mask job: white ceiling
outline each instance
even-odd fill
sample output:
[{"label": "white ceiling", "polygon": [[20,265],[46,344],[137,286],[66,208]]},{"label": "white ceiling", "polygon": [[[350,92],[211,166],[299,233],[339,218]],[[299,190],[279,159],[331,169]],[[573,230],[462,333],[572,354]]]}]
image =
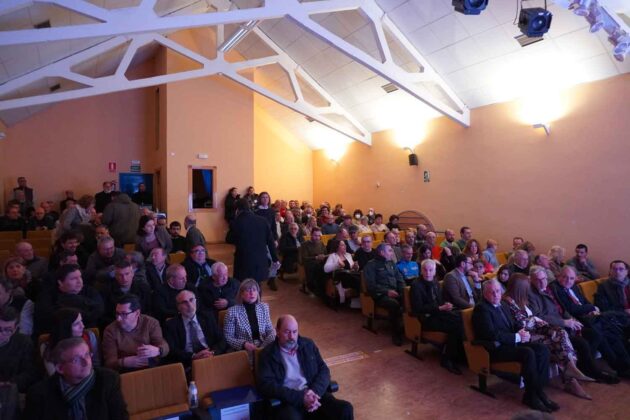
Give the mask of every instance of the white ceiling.
[{"label": "white ceiling", "polygon": [[[544,41],[522,48],[514,38],[520,31],[513,23],[517,0],[490,0],[488,8],[476,17],[455,13],[450,0],[375,0],[378,5],[463,103],[469,108],[516,99],[526,94],[535,85],[564,87],[614,76],[630,71],[629,58],[622,63],[614,59],[604,31],[592,34],[585,19],[572,13],[562,5],[563,1],[549,2],[553,17],[551,28]],[[288,17],[262,21],[258,27],[370,133],[441,116],[439,112],[402,90],[387,94],[381,87],[390,81],[350,58],[328,43],[308,32]],[[109,37],[99,37],[0,47],[0,85],[105,41]],[[320,25],[377,60],[382,61],[372,24],[363,14],[354,10],[310,16]],[[0,31],[25,29],[50,18],[52,27],[88,23],[94,20],[57,6],[36,3],[30,6],[0,17]],[[318,139],[311,139],[307,132],[313,125],[302,116],[265,99],[269,112],[281,119],[314,149],[323,146]],[[158,0],[155,9],[159,16],[207,12],[212,0]],[[81,65],[80,73],[92,76],[112,73],[125,52],[121,49],[94,57]],[[273,71],[269,65],[262,76],[268,88],[283,97],[294,98],[286,71]],[[267,56],[273,52],[253,32],[235,48],[246,60]],[[386,33],[395,64],[410,73],[418,72],[419,63]],[[42,105],[0,111],[0,119],[11,125],[39,111]],[[417,89],[443,102],[451,101],[446,93],[434,83],[416,83]],[[91,0],[92,4],[110,9],[136,6],[141,0]],[[626,0],[599,0],[615,12],[629,14],[630,2]],[[260,0],[233,0],[234,5],[240,9],[260,6]],[[58,79],[38,83],[41,93]]]}]

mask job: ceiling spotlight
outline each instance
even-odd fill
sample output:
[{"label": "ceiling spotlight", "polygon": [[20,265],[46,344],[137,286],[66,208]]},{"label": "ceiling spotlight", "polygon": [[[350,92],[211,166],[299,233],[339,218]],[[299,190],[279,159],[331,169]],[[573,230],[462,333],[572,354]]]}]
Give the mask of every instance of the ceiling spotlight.
[{"label": "ceiling spotlight", "polygon": [[602,14],[598,4],[593,2],[590,6],[589,11],[590,13],[585,17],[590,25],[590,32],[593,33],[599,31],[604,25]]},{"label": "ceiling spotlight", "polygon": [[581,16],[585,16],[589,15],[590,11],[589,8],[592,2],[591,0],[579,0],[575,2],[574,2],[572,6],[575,5],[575,7],[573,11],[575,15]]},{"label": "ceiling spotlight", "polygon": [[452,0],[452,4],[457,12],[467,15],[478,15],[486,8],[488,4],[488,0]]},{"label": "ceiling spotlight", "polygon": [[529,37],[539,37],[548,32],[550,28],[552,17],[552,13],[543,8],[526,8],[520,10],[519,20],[518,24],[521,32]]}]

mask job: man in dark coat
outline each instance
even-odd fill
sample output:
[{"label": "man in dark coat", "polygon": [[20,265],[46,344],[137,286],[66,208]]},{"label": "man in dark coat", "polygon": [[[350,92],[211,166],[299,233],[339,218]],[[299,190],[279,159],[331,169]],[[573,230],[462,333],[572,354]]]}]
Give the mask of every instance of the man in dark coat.
[{"label": "man in dark coat", "polygon": [[103,190],[95,194],[95,209],[97,213],[102,213],[107,205],[112,201],[112,196],[113,186],[111,182],[107,181],[102,183]]},{"label": "man in dark coat", "polygon": [[122,247],[127,243],[134,243],[136,238],[136,233],[138,226],[138,222],[140,218],[140,210],[137,204],[133,203],[128,195],[123,193],[112,192],[112,201],[106,207],[103,212],[102,223],[108,227],[111,236],[115,241],[117,247]]},{"label": "man in dark coat", "polygon": [[298,323],[292,315],[283,315],[277,320],[277,336],[274,343],[264,348],[260,354],[257,375],[258,388],[264,397],[278,399],[282,402],[279,406],[274,408],[273,418],[282,419],[302,418],[308,413],[319,413],[324,418],[340,420],[353,420],[353,407],[349,402],[336,399],[328,390],[330,382],[330,373],[317,348],[312,340],[298,335]]},{"label": "man in dark coat", "polygon": [[207,312],[197,311],[197,300],[195,295],[192,291],[182,290],[175,296],[178,315],[165,322],[164,334],[170,348],[167,360],[174,363],[181,362],[187,368],[191,368],[192,360],[211,357],[225,353],[227,349],[227,344],[213,316]]},{"label": "man in dark coat", "polygon": [[55,374],[31,388],[27,395],[24,416],[25,420],[71,419],[84,418],[92,420],[124,420],[129,418],[125,402],[121,392],[119,375],[114,371],[104,368],[93,368],[89,347],[81,337],[65,339],[59,342],[53,351],[53,358],[56,370]]},{"label": "man in dark coat", "polygon": [[253,278],[259,283],[268,278],[269,270],[269,266],[268,255],[277,269],[280,265],[276,252],[274,240],[267,221],[263,218],[254,214],[249,208],[248,202],[244,199],[240,199],[237,203],[237,211],[235,220],[232,224],[228,239],[228,242],[234,244],[236,248],[234,256],[234,277],[241,281],[248,278]]}]

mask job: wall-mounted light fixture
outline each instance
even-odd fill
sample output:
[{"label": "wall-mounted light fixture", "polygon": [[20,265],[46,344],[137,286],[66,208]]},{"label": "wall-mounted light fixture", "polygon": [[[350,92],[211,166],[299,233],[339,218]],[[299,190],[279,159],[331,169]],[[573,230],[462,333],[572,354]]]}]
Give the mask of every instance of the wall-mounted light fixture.
[{"label": "wall-mounted light fixture", "polygon": [[418,156],[417,155],[412,148],[408,147],[405,147],[404,150],[408,150],[410,154],[408,155],[409,166],[418,166],[419,164]]},{"label": "wall-mounted light fixture", "polygon": [[551,129],[550,124],[546,123],[536,123],[538,124],[533,124],[532,128],[543,128],[547,136],[551,135],[550,134]]}]

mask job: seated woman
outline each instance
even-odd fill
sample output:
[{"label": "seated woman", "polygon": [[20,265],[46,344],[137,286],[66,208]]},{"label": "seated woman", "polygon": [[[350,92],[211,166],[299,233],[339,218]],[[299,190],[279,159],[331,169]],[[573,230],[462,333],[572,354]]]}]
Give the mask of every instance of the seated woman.
[{"label": "seated woman", "polygon": [[592,398],[580,385],[577,381],[591,381],[595,380],[583,374],[576,366],[577,356],[566,330],[558,326],[553,326],[534,315],[528,306],[528,295],[530,291],[530,281],[528,276],[519,273],[515,273],[510,276],[507,291],[503,298],[512,315],[516,321],[522,323],[524,329],[530,333],[532,343],[539,343],[544,344],[550,349],[550,361],[559,365],[566,392],[591,401]]},{"label": "seated woman", "polygon": [[170,253],[173,247],[171,237],[167,230],[163,227],[157,227],[153,218],[146,215],[140,217],[135,244],[135,250],[142,253],[144,258],[148,258],[152,249],[156,248],[160,248],[164,249],[166,254]]},{"label": "seated woman", "polygon": [[297,270],[298,257],[301,244],[298,237],[299,227],[297,223],[291,223],[288,228],[288,230],[279,238],[278,248],[282,256],[281,273],[295,273]]},{"label": "seated woman", "polygon": [[4,270],[4,278],[8,280],[13,286],[13,295],[20,295],[25,296],[29,299],[34,302],[36,301],[41,287],[41,281],[37,280],[32,280],[31,275],[26,266],[23,259],[19,257],[10,257],[5,261]]},{"label": "seated woman", "polygon": [[485,269],[485,273],[490,273],[494,271],[494,269],[491,264],[486,261],[482,254],[481,247],[480,249],[479,242],[475,239],[471,239],[467,241],[463,251],[462,252],[467,256],[471,257],[473,263],[479,260],[484,262]]},{"label": "seated woman", "polygon": [[275,341],[276,333],[271,321],[268,304],[260,302],[260,288],[257,282],[253,279],[245,279],[241,284],[236,299],[236,304],[228,309],[224,323],[224,335],[226,340],[230,347],[237,351],[245,349],[250,353],[250,361],[253,361],[253,353],[257,348],[262,348]]},{"label": "seated woman", "polygon": [[360,290],[360,277],[358,263],[354,262],[351,255],[346,250],[346,246],[345,241],[341,241],[333,239],[328,243],[332,242],[331,247],[332,253],[328,255],[327,259],[324,265],[324,273],[332,273],[334,282],[341,285],[341,288],[337,287],[340,293],[340,301],[345,302],[345,289],[354,289],[358,293]]},{"label": "seated woman", "polygon": [[451,302],[444,302],[436,280],[436,260],[426,259],[421,264],[421,276],[412,283],[410,293],[412,313],[421,321],[423,329],[430,331],[441,331],[447,333],[448,338],[442,354],[441,366],[452,373],[460,375],[462,374],[456,363],[463,356],[463,327],[460,312],[455,310]]},{"label": "seated woman", "polygon": [[505,294],[507,290],[508,282],[511,274],[509,268],[507,264],[505,264],[500,266],[497,272],[497,276],[496,278],[499,282],[502,288],[503,293]]},{"label": "seated woman", "polygon": [[359,220],[359,224],[357,225],[359,229],[359,233],[361,234],[366,233],[372,233],[372,230],[369,225],[369,221],[368,216],[362,216]]},{"label": "seated woman", "polygon": [[100,349],[98,339],[95,333],[89,329],[85,329],[82,320],[82,316],[78,309],[70,308],[63,308],[56,311],[54,315],[55,322],[48,340],[41,343],[40,352],[46,370],[48,375],[53,375],[56,371],[55,364],[51,359],[51,355],[55,345],[60,341],[67,338],[76,337],[81,337],[85,341],[89,348],[92,356],[92,364],[97,367],[101,365]]},{"label": "seated woman", "polygon": [[552,272],[557,277],[560,273],[565,264],[564,262],[565,254],[565,249],[559,245],[555,245],[550,248],[548,253],[550,260],[549,264]]},{"label": "seated woman", "polygon": [[432,248],[428,245],[424,244],[419,247],[418,260],[416,261],[420,264],[426,260],[431,260],[435,262],[435,269],[436,275],[437,280],[442,280],[447,272],[445,268],[441,262],[436,260],[432,258]]},{"label": "seated woman", "polygon": [[318,228],[317,223],[317,218],[313,216],[308,216],[308,217],[305,224],[303,225],[302,230],[304,231],[304,235],[306,236],[310,236],[311,235],[314,228]]}]

